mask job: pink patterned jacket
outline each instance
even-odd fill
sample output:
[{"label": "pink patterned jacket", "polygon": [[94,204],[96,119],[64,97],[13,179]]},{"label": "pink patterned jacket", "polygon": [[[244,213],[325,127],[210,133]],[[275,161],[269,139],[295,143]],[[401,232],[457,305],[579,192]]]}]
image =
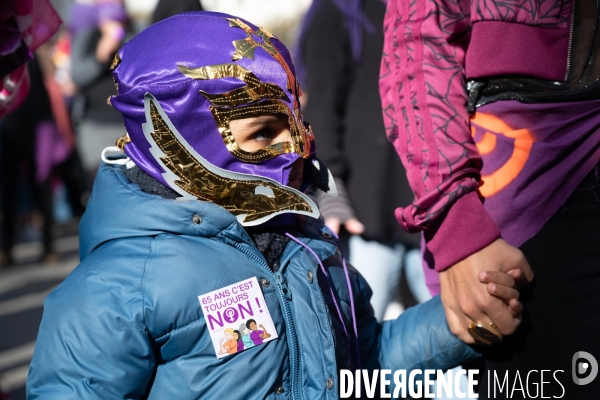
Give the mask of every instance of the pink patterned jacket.
[{"label": "pink patterned jacket", "polygon": [[558,81],[564,80],[567,73],[570,43],[572,0],[512,0],[504,2],[489,0],[389,0],[384,26],[385,40],[380,79],[380,90],[387,136],[395,147],[406,169],[415,197],[413,204],[396,210],[396,217],[406,231],[424,231],[427,255],[437,271],[443,270],[486,246],[500,236],[500,231],[483,207],[477,192],[480,182],[481,158],[472,139],[467,109],[466,79],[507,74],[525,75]]}]

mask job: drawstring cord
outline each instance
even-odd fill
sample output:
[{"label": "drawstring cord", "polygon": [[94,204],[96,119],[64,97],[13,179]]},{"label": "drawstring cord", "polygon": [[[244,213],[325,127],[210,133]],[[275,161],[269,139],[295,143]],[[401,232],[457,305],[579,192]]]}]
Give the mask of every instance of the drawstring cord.
[{"label": "drawstring cord", "polygon": [[332,231],[333,234],[337,240],[338,245],[337,247],[339,250],[341,255],[343,267],[350,296],[350,300],[352,316],[352,320],[355,340],[355,347],[357,362],[357,366],[360,371],[361,369],[361,365],[359,349],[358,336],[358,331],[357,327],[355,307],[354,302],[354,298],[352,289],[348,270],[341,243],[337,234]]},{"label": "drawstring cord", "polygon": [[[331,295],[345,334],[347,343],[350,347],[350,336],[345,324],[340,307],[336,299],[331,282],[330,283],[329,275],[318,255],[307,245],[286,231],[285,233],[288,237],[309,251],[316,260],[320,267],[320,268],[327,280]],[[342,256],[342,262],[348,288],[349,292],[352,318],[354,333],[355,350],[358,369],[360,369],[360,356],[358,350],[358,338],[353,293],[346,263],[341,249],[338,243],[338,247]],[[352,370],[354,364],[352,361],[353,358],[351,349],[349,347],[349,361]]]}]

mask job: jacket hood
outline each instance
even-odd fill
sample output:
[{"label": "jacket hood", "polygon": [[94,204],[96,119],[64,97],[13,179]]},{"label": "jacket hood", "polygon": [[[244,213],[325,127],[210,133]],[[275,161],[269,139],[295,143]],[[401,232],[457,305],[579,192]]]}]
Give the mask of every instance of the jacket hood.
[{"label": "jacket hood", "polygon": [[104,243],[111,240],[138,237],[156,236],[160,234],[169,233],[180,235],[200,236],[209,238],[218,235],[224,235],[238,241],[253,242],[233,214],[213,203],[196,200],[171,200],[143,192],[138,185],[129,181],[125,175],[125,166],[103,164],[98,172],[86,211],[81,220],[79,228],[80,241],[79,245],[80,259],[84,259],[93,251]]}]

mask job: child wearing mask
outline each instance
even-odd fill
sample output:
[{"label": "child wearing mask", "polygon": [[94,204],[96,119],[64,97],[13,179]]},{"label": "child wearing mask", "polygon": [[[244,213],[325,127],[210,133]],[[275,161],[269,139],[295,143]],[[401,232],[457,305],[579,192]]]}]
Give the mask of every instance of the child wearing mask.
[{"label": "child wearing mask", "polygon": [[[45,300],[45,310],[27,383],[28,399],[82,399],[142,398],[157,399],[279,398],[338,398],[340,369],[445,369],[477,356],[477,352],[450,333],[439,297],[405,311],[398,319],[378,324],[369,301],[372,292],[362,277],[344,259],[334,235],[322,224],[316,204],[304,192],[310,184],[334,193],[331,176],[315,156],[313,133],[301,116],[299,100],[300,91],[287,48],[270,33],[236,17],[216,13],[198,12],[181,14],[152,25],[120,48],[111,67],[118,93],[109,99],[111,105],[123,114],[127,134],[117,142],[121,153],[105,151],[88,207],[80,225],[80,266]],[[225,331],[235,330],[250,319],[264,332],[261,343],[233,354],[219,354],[219,342]],[[508,274],[496,283],[512,286]]]}]

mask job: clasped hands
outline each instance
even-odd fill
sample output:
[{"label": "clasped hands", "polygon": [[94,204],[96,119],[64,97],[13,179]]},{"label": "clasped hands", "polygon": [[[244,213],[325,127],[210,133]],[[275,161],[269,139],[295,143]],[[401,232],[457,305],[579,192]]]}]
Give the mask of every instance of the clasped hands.
[{"label": "clasped hands", "polygon": [[519,299],[519,289],[533,280],[534,274],[522,252],[502,239],[497,239],[488,246],[466,258],[439,274],[441,289],[441,296],[450,330],[464,342],[470,344],[487,342],[480,340],[476,341],[469,331],[469,326],[479,323],[492,333],[500,337],[512,334],[520,324],[523,306]]}]

